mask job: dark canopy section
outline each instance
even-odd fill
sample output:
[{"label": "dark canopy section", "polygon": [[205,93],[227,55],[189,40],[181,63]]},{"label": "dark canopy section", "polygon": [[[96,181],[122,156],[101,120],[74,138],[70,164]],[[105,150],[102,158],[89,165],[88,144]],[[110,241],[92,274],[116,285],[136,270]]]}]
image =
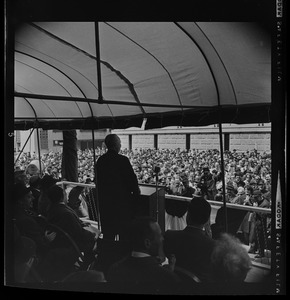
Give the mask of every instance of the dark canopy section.
[{"label": "dark canopy section", "polygon": [[254,123],[271,122],[271,35],[259,23],[251,22],[68,22],[29,22],[20,24],[15,33],[15,67],[14,119],[15,129],[24,130],[37,126],[46,129],[88,129],[141,127],[143,119],[147,119],[146,128],[159,128],[167,126],[201,126],[218,123]]}]

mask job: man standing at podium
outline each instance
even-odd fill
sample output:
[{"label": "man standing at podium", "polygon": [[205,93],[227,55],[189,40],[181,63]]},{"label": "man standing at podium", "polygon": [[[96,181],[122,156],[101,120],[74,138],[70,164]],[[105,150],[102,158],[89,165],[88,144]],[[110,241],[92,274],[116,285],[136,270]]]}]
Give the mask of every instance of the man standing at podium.
[{"label": "man standing at podium", "polygon": [[131,164],[129,160],[126,156],[119,154],[121,147],[121,139],[115,134],[108,134],[105,139],[105,144],[107,148],[107,152],[98,159],[95,166],[95,172],[96,176],[95,180],[99,204],[99,208],[102,234],[105,240],[115,240],[118,234],[120,240],[126,239],[126,235],[127,227],[134,217],[138,198],[140,194],[137,178],[134,172]]}]

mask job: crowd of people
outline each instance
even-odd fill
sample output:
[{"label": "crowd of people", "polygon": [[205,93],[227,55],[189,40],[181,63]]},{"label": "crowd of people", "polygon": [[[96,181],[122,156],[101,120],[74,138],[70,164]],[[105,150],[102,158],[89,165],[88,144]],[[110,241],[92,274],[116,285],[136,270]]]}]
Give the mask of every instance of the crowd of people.
[{"label": "crowd of people", "polygon": [[[100,181],[104,192],[98,194],[99,202],[107,200],[107,208],[100,205],[99,209],[105,211],[108,207],[110,223],[105,223],[104,235],[90,226],[85,220],[90,219],[89,202],[83,201],[86,205],[81,212],[79,197],[84,189],[76,188],[66,191],[56,184],[66,178],[61,178],[61,153],[50,152],[41,156],[42,177],[32,165],[37,165],[37,155],[30,156],[23,154],[15,165],[14,225],[18,235],[17,244],[24,237],[32,240],[35,250],[33,255],[37,257],[37,265],[40,276],[47,281],[60,281],[67,282],[77,274],[86,278],[95,278],[99,282],[120,283],[124,286],[134,284],[141,288],[154,282],[154,291],[169,290],[184,280],[185,274],[189,272],[195,278],[194,282],[223,283],[243,283],[251,267],[251,260],[247,251],[234,235],[222,232],[214,237],[208,229],[211,207],[207,200],[223,201],[220,161],[220,154],[218,150],[199,151],[195,150],[143,149],[130,150],[121,148],[120,139],[114,134],[105,139],[108,151],[104,148],[96,148],[96,165],[92,149],[78,150],[79,168],[79,182],[90,183],[95,181],[94,169],[98,180],[101,175],[104,182]],[[234,204],[266,207],[271,207],[271,157],[265,153],[260,154],[256,151],[239,152],[235,151],[225,151],[224,157],[225,165],[226,201]],[[190,202],[183,202],[179,217],[185,217],[186,222],[184,228],[162,232],[158,223],[150,217],[138,216],[127,217],[130,192],[138,199],[138,183],[156,184],[156,180],[165,187],[166,193],[190,198]],[[263,231],[267,226],[267,220],[262,213],[247,212],[238,229],[244,236],[246,241],[250,246],[250,252],[262,255],[265,248]],[[91,267],[94,271],[77,267],[79,257],[72,249],[71,244],[64,240],[58,230],[48,229],[47,224],[51,224],[69,234],[83,254],[81,266]],[[124,193],[124,198],[121,202],[119,196],[127,189],[129,194]],[[165,211],[169,212],[174,208],[169,205]],[[121,184],[112,186],[112,180]],[[116,180],[111,179],[113,170]],[[116,213],[112,221],[112,212]],[[21,265],[16,265],[21,271]]]},{"label": "crowd of people", "polygon": [[[200,190],[208,200],[220,200],[222,183],[220,160],[220,152],[217,150],[196,150],[192,149],[188,150],[172,149],[137,149],[133,150],[121,149],[120,154],[127,156],[130,161],[139,183],[151,184],[155,184],[158,177],[158,183],[165,186],[166,193],[170,194],[183,196],[188,194],[188,187]],[[233,200],[234,196],[239,196],[245,192],[244,187],[250,185],[254,190],[258,188],[265,192],[271,193],[271,155],[265,152],[261,153],[255,150],[243,152],[233,151],[224,151],[225,184],[229,191],[228,202],[241,204],[241,196],[237,199]],[[79,182],[84,183],[90,183],[94,181],[94,160],[93,149],[86,149],[84,150],[78,150],[78,172]],[[50,151],[41,155],[42,169],[43,173],[51,175],[58,180],[62,180],[61,173],[61,169],[62,153]],[[28,166],[33,162],[38,163],[38,156],[34,153],[30,155],[23,153],[15,164],[15,169],[20,170],[27,170]],[[105,148],[96,147],[95,152],[96,161],[106,151]],[[156,175],[155,166],[159,167],[160,172]]]}]

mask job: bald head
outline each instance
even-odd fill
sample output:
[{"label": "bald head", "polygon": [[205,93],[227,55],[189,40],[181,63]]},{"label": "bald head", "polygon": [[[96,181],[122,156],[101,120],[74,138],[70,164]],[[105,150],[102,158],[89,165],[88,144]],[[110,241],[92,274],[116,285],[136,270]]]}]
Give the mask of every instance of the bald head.
[{"label": "bald head", "polygon": [[112,150],[117,152],[118,154],[121,148],[121,141],[119,137],[115,134],[110,134],[106,136],[105,141],[105,145],[107,146],[108,150]]}]

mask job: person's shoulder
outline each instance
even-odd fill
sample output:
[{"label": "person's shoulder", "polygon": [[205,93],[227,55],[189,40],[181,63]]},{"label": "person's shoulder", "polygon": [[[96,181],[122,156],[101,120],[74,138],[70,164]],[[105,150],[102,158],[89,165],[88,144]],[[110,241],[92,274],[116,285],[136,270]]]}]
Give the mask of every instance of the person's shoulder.
[{"label": "person's shoulder", "polygon": [[172,239],[183,234],[184,232],[184,230],[169,230],[165,231],[164,235],[164,239]]},{"label": "person's shoulder", "polygon": [[129,161],[129,158],[123,154],[119,153],[117,155],[120,159],[128,161],[127,160]]}]

